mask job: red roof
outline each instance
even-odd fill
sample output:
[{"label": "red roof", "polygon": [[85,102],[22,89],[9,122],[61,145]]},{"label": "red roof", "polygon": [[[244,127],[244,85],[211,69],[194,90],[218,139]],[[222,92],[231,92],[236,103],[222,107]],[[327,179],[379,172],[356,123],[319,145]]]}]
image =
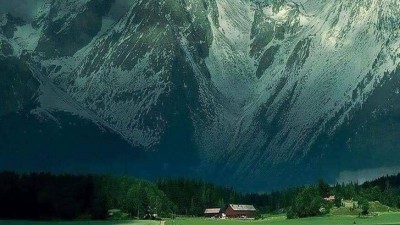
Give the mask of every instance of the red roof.
[{"label": "red roof", "polygon": [[255,207],[252,205],[247,205],[233,204],[228,205],[235,211],[256,211]]}]

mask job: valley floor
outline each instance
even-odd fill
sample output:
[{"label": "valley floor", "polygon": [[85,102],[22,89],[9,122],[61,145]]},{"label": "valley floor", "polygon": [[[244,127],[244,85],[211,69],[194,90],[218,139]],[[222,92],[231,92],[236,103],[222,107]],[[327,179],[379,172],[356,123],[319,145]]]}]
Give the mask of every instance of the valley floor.
[{"label": "valley floor", "polygon": [[0,225],[74,225],[246,225],[250,224],[257,225],[350,225],[354,224],[361,225],[400,225],[400,213],[383,213],[378,216],[369,218],[358,218],[355,216],[331,216],[299,219],[287,220],[285,216],[274,216],[266,218],[263,220],[229,220],[231,219],[224,220],[197,218],[177,218],[175,221],[169,220],[165,223],[162,221],[74,221],[70,222],[56,221],[43,222],[31,221],[0,221]]},{"label": "valley floor", "polygon": [[134,221],[72,221],[68,222],[60,221],[50,221],[46,222],[30,221],[0,221],[0,225],[161,225],[160,221],[151,221],[145,220],[147,221],[141,220],[136,220]]},{"label": "valley floor", "polygon": [[349,225],[353,224],[362,225],[400,225],[400,213],[386,213],[375,217],[369,218],[358,218],[354,216],[331,216],[299,219],[287,220],[285,216],[280,216],[270,217],[263,220],[221,220],[198,218],[178,218],[173,222],[168,220],[166,225],[245,225],[249,224],[260,225]]}]

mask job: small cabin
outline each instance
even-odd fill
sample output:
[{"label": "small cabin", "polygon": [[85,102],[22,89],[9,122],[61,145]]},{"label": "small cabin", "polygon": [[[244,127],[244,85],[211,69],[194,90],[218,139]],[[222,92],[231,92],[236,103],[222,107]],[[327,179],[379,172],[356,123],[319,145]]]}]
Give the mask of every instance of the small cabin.
[{"label": "small cabin", "polygon": [[358,208],[359,204],[358,206],[358,201],[353,201],[352,199],[350,200],[346,200],[342,199],[341,201],[341,205],[346,208]]},{"label": "small cabin", "polygon": [[230,204],[226,210],[226,216],[229,218],[255,218],[256,214],[256,208],[252,205],[231,204]]},{"label": "small cabin", "polygon": [[333,194],[332,196],[331,196],[324,198],[325,201],[330,202],[334,202],[336,198]]},{"label": "small cabin", "polygon": [[109,210],[108,211],[108,216],[113,217],[111,216],[121,215],[122,213],[123,212],[119,209],[111,209]]},{"label": "small cabin", "polygon": [[210,209],[205,209],[204,214],[205,217],[208,218],[220,218],[222,215],[222,209],[220,208],[208,208]]}]

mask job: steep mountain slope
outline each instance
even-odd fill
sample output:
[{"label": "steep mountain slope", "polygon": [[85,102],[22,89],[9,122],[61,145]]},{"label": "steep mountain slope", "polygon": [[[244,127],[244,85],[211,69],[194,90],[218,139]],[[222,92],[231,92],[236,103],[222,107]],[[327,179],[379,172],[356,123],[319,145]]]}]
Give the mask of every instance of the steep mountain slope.
[{"label": "steep mountain slope", "polygon": [[14,58],[2,57],[0,55],[0,69],[2,72],[0,79],[0,95],[1,99],[7,99],[7,101],[1,101],[0,116],[23,109],[28,107],[32,104],[31,99],[34,97],[39,86],[39,82],[32,76],[26,64]]},{"label": "steep mountain slope", "polygon": [[[2,18],[0,40],[0,141],[0,169],[25,171],[77,172],[81,173],[94,172],[109,172],[127,174],[135,168],[145,168],[151,165],[143,154],[128,144],[114,131],[101,123],[95,115],[53,84],[40,64],[36,63],[35,54],[26,48],[34,45],[24,45],[31,35],[19,37],[20,33],[29,30],[32,35],[37,33],[33,30],[27,29],[29,25],[17,18],[7,15]],[[136,163],[128,168],[126,159]],[[143,175],[150,176],[144,169]]]},{"label": "steep mountain slope", "polygon": [[[126,157],[139,161],[146,159],[139,152],[126,143],[111,129],[100,124],[91,114],[80,111],[82,107],[55,87],[37,72],[34,67],[24,60],[13,57],[0,57],[0,68],[2,72],[0,78],[1,93],[0,98],[7,101],[0,101],[0,159],[1,169],[25,171],[43,171],[62,172],[66,171],[73,172],[99,172],[104,171],[123,173],[127,173]],[[139,167],[139,163],[129,168]],[[114,163],[106,162],[111,159]]]},{"label": "steep mountain slope", "polygon": [[[397,124],[397,82],[400,51],[399,29],[400,25],[399,3],[394,0],[321,1],[317,0],[236,0],[168,0],[130,1],[128,10],[115,17],[120,1],[96,0],[49,0],[44,2],[34,21],[29,23],[9,15],[2,18],[0,43],[3,56],[26,63],[41,87],[39,92],[25,90],[31,97],[34,92],[38,103],[37,109],[57,114],[61,111],[102,127],[124,139],[134,151],[151,158],[148,175],[185,175],[200,176],[245,188],[266,189],[286,186],[311,181],[319,177],[326,177],[333,183],[341,171],[399,165],[393,158],[398,141],[394,138],[400,129]],[[17,103],[10,100],[1,111],[13,112],[29,108],[24,102],[26,97]],[[13,82],[29,82],[32,76],[24,76],[22,72],[15,72],[22,78],[12,78]],[[5,89],[5,99],[11,99],[12,90]],[[127,167],[135,168],[136,161]],[[97,135],[91,142],[96,143]],[[10,80],[10,74],[4,78]]]},{"label": "steep mountain slope", "polygon": [[[317,1],[309,1],[303,6],[293,2],[280,1],[276,3],[259,4],[259,9],[256,9],[256,23],[253,29],[254,39],[252,51],[260,61],[256,74],[261,80],[258,84],[259,97],[254,103],[250,103],[249,111],[253,111],[243,118],[244,127],[238,135],[238,142],[235,147],[238,153],[233,155],[227,164],[236,165],[244,161],[250,162],[239,169],[231,169],[245,175],[267,177],[272,164],[278,168],[286,168],[285,164],[294,165],[293,160],[301,165],[311,147],[320,136],[329,136],[342,135],[336,130],[346,121],[353,119],[352,115],[370,96],[375,88],[387,74],[395,70],[398,64],[398,28],[399,23],[397,1],[363,1],[318,3]],[[340,156],[346,159],[346,151]],[[330,151],[341,151],[331,147]],[[272,175],[277,172],[272,170]],[[315,170],[321,167],[316,166]]]},{"label": "steep mountain slope", "polygon": [[77,51],[89,43],[96,34],[100,31],[102,24],[102,17],[107,14],[111,7],[113,0],[78,0],[64,1],[55,0],[45,2],[39,14],[40,15],[34,23],[35,26],[41,27],[41,34],[35,51],[44,53],[45,57],[64,56],[68,56],[72,55]]}]

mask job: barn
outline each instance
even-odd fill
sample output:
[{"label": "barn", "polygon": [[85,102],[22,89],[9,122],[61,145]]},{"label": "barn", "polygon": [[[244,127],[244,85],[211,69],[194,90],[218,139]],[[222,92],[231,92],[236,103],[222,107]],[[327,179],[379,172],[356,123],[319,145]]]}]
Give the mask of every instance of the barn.
[{"label": "barn", "polygon": [[205,209],[204,216],[208,218],[212,218],[213,217],[218,218],[222,216],[222,212],[221,208],[208,208],[210,209]]},{"label": "barn", "polygon": [[256,214],[256,210],[254,206],[252,205],[246,205],[234,204],[230,204],[226,210],[226,216],[229,218],[255,218]]}]

